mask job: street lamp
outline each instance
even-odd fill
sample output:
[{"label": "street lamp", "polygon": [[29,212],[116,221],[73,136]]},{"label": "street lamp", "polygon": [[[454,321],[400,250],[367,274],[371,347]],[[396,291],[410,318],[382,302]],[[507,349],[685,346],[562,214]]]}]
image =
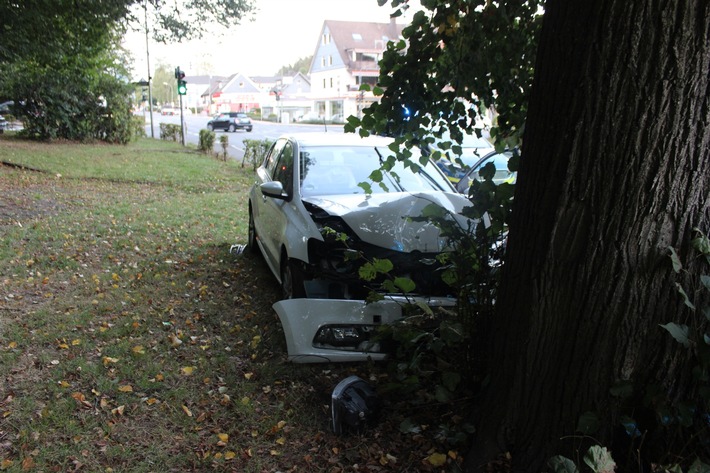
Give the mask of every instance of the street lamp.
[{"label": "street lamp", "polygon": [[172,84],[167,82],[163,82],[163,85],[169,86],[170,88],[170,97],[171,107],[173,104],[173,86]]}]

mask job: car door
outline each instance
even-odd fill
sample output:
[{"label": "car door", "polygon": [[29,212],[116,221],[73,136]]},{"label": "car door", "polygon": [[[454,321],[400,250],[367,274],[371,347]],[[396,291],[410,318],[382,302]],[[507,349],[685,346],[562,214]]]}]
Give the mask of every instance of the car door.
[{"label": "car door", "polygon": [[255,225],[268,259],[273,271],[278,272],[280,261],[280,253],[288,223],[286,210],[293,194],[294,146],[288,139],[280,139],[276,144],[267,158],[265,180],[277,181],[282,184],[284,192],[282,198],[278,198],[262,195],[259,204],[259,226],[256,226],[256,214],[255,217]]},{"label": "car door", "polygon": [[229,125],[227,125],[228,115],[224,114],[220,114],[214,119],[213,123],[213,127],[216,128],[222,129]]}]

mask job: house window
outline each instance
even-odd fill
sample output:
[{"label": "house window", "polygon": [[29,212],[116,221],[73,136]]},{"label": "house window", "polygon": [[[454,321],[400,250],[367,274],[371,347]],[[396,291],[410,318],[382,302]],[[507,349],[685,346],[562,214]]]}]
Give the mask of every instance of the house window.
[{"label": "house window", "polygon": [[356,61],[369,62],[377,62],[378,58],[376,54],[370,53],[357,52],[356,55],[355,59]]},{"label": "house window", "polygon": [[327,84],[325,77],[323,80],[323,86],[324,90],[326,88],[326,84]]},{"label": "house window", "polygon": [[321,66],[325,66],[325,57],[321,57]]},{"label": "house window", "polygon": [[322,39],[322,43],[325,44],[329,44],[331,41],[331,37],[329,33],[324,33]]},{"label": "house window", "polygon": [[358,41],[362,41],[362,35],[358,33],[352,33],[352,36],[353,40]]},{"label": "house window", "polygon": [[362,76],[358,76],[357,78],[356,76],[356,84],[358,85],[367,84],[373,86],[377,85],[377,77]]},{"label": "house window", "polygon": [[244,83],[242,82],[240,82],[239,85],[240,88],[243,88],[244,87]]},{"label": "house window", "polygon": [[328,64],[332,66],[333,64],[333,60],[332,56],[329,56],[328,59]]},{"label": "house window", "polygon": [[333,78],[330,78],[329,80],[330,84],[330,88],[333,88]]}]

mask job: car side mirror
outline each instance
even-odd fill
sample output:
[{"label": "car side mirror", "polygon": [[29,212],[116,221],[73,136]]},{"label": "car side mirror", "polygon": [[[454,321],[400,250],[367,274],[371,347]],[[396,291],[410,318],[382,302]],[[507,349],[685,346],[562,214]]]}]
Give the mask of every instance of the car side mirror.
[{"label": "car side mirror", "polygon": [[279,181],[270,181],[264,183],[260,185],[260,189],[263,195],[274,198],[281,199],[288,199],[288,195],[284,191],[283,184]]}]

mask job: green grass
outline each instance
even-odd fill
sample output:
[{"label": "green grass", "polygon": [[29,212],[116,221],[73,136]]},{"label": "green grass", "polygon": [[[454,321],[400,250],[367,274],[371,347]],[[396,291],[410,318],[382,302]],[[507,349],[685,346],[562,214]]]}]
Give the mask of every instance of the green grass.
[{"label": "green grass", "polygon": [[309,471],[361,471],[368,464],[391,471],[417,471],[429,452],[447,450],[429,440],[404,438],[397,430],[397,414],[367,439],[336,437],[329,431],[329,396],[336,383],[352,373],[366,378],[385,375],[371,364],[306,366],[287,363],[284,336],[271,305],[278,299],[278,285],[260,258],[230,253],[230,246],[247,242],[246,202],[254,172],[233,161],[223,162],[170,143],[147,139],[125,146],[25,142],[7,134],[0,136],[0,160],[11,165],[0,166],[0,404],[0,471],[72,471],[152,472],[217,470],[242,472]]}]

